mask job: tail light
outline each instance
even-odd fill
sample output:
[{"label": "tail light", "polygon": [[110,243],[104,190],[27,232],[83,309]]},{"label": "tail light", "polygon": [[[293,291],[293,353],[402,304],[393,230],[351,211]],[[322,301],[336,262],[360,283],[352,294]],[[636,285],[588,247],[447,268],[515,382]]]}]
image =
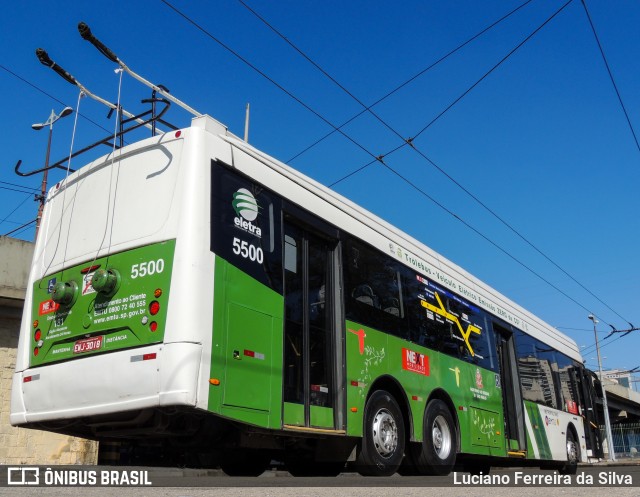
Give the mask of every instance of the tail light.
[{"label": "tail light", "polygon": [[160,305],[158,301],[152,301],[149,306],[149,311],[152,316],[153,316],[157,315],[160,310]]}]

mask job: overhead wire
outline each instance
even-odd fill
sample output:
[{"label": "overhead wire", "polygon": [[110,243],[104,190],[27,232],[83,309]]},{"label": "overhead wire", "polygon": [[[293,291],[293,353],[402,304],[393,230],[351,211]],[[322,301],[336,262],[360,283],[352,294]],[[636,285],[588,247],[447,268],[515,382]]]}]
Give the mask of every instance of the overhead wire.
[{"label": "overhead wire", "polygon": [[[534,270],[501,247],[495,242],[465,221],[458,215],[444,206],[394,169],[387,165],[384,161],[384,155],[377,156],[341,130],[327,119],[273,79],[226,44],[214,36],[207,30],[186,14],[173,5],[167,0],[159,0],[193,26],[251,68],[297,102],[343,135],[374,159],[371,163],[379,162],[409,185],[466,226],[537,277],[583,309],[595,315],[591,310],[567,294]],[[574,0],[570,0],[552,15],[552,19],[569,4]],[[393,150],[401,149],[406,144],[402,144]],[[608,324],[603,318],[599,317],[602,322]]]},{"label": "overhead wire", "polygon": [[[499,67],[529,41],[570,4],[574,0],[569,0],[557,10],[487,71],[474,83],[452,102],[425,126],[409,139],[404,138],[397,130],[375,113],[351,92],[340,83],[324,69],[261,15],[253,9],[243,0],[237,1],[248,10],[302,56],[349,96],[365,109],[361,114],[367,111],[393,133],[402,139],[404,143],[362,166],[329,185],[333,187],[342,181],[360,172],[376,162],[382,162],[379,158],[384,158],[408,145],[419,155],[495,218],[567,277],[617,316],[628,322],[623,316],[540,249],[501,216],[431,159],[416,146],[415,140],[466,96]],[[527,2],[497,21],[492,26],[511,15],[530,2]],[[486,32],[489,28],[482,31]]]},{"label": "overhead wire", "polygon": [[517,51],[530,40],[569,5],[573,2],[573,0],[569,0],[557,10],[538,27],[525,38],[508,53],[497,63],[448,106],[442,111],[417,133],[412,138],[413,141],[423,133],[466,96],[478,85],[491,74]]},{"label": "overhead wire", "polygon": [[[433,119],[416,134],[412,137],[408,139],[403,138],[404,142],[401,146],[395,148],[382,155],[385,157],[395,152],[408,145],[456,185],[504,224],[508,224],[503,220],[460,183],[417,148],[414,140],[419,136],[459,102],[492,73],[545,26],[570,4],[574,0],[569,0],[561,7],[556,11],[541,25],[532,32],[513,49],[458,97]],[[336,185],[355,173],[352,172],[330,184],[332,186]],[[362,166],[358,169],[359,172],[373,163]]]},{"label": "overhead wire", "polygon": [[8,214],[6,215],[4,219],[0,220],[0,225],[5,224],[3,223],[16,224],[21,224],[21,223],[14,221],[9,220],[9,217],[13,214],[24,205],[25,202],[31,198],[33,194],[28,194],[28,195],[23,201],[19,202],[15,208]]},{"label": "overhead wire", "polygon": [[18,237],[17,236],[22,234],[31,229],[32,229],[32,224],[36,224],[37,222],[37,220],[33,220],[35,221],[29,223],[21,229],[14,234],[14,237]]},{"label": "overhead wire", "polygon": [[0,184],[7,185],[18,188],[26,190],[24,193],[31,192],[35,193],[39,193],[40,191],[39,189],[18,184],[4,181],[0,181]]},{"label": "overhead wire", "polygon": [[[607,336],[598,340],[598,348],[602,349],[604,347],[614,342],[623,337],[619,336],[614,340],[609,341],[610,335],[612,334],[605,330],[596,330],[596,334],[602,334],[607,333]],[[593,328],[578,328],[572,327],[556,326],[557,329],[562,330],[567,330],[584,332],[593,333]],[[584,347],[581,351],[582,355],[588,354],[596,350],[596,343],[595,341],[589,345]],[[604,345],[601,344],[604,342]]]},{"label": "overhead wire", "polygon": [[[369,112],[379,122],[393,133],[402,138],[402,136],[379,116],[369,107],[334,78],[318,64],[282,34],[263,17],[242,0],[237,1],[281,38],[324,75],[324,76],[328,78],[344,92],[364,108],[365,112]],[[339,129],[345,125],[341,125],[340,124]]]},{"label": "overhead wire", "polygon": [[591,312],[589,309],[538,273],[529,266],[517,258],[515,256],[456,214],[437,201],[414,183],[405,177],[387,164],[383,163],[386,168],[422,195],[426,197],[459,221],[466,227],[471,230],[508,257],[533,274],[562,295],[587,312]]},{"label": "overhead wire", "polygon": [[601,42],[599,38],[585,0],[581,0],[585,12],[598,47],[606,68],[608,74],[614,89],[630,130],[631,132],[637,148],[640,152],[640,144],[632,123],[615,80]]},{"label": "overhead wire", "polygon": [[610,345],[616,342],[622,338],[622,336],[619,336],[613,340],[602,339],[602,342],[606,342],[602,345],[599,341],[597,348],[595,342],[591,345],[585,348],[582,352],[583,356],[590,353],[594,351],[598,348],[601,350],[609,345]]},{"label": "overhead wire", "polygon": [[[0,68],[13,76],[51,99],[64,106],[67,106],[67,104],[44,90],[39,87],[16,73],[0,63]],[[81,117],[94,125],[107,132],[110,133],[110,130],[102,126],[90,118],[86,116],[81,114],[80,117]]]},{"label": "overhead wire", "polygon": [[13,225],[21,225],[24,223],[20,222],[7,219],[3,221],[0,224],[5,223],[7,223]]},{"label": "overhead wire", "polygon": [[[27,193],[27,195],[10,213],[3,218],[5,219],[0,220],[0,225],[1,225],[6,222],[12,222],[7,219],[12,215],[19,209],[20,209],[25,202],[31,198],[32,198],[33,193]],[[21,192],[24,193],[26,192]],[[20,223],[15,223],[18,224]]]},{"label": "overhead wire", "polygon": [[[62,105],[67,107],[67,104],[38,86],[10,69],[2,64],[0,64],[0,68],[17,79],[21,81],[49,98]],[[36,188],[24,187],[10,182],[0,181],[0,189],[1,189],[23,193],[27,193],[26,191],[10,188],[11,186],[19,188],[24,188],[35,193],[40,193]],[[99,128],[109,133],[112,132],[90,118],[80,113],[76,114]],[[22,202],[7,216],[0,223],[6,222],[8,217],[24,204],[26,200]],[[19,228],[1,236],[6,236],[17,232],[21,228]],[[9,185],[8,187],[1,185]]]},{"label": "overhead wire", "polygon": [[[528,0],[503,16],[468,39],[464,42],[448,52],[437,60],[421,70],[413,76],[396,87],[371,104],[367,106],[358,101],[365,108],[337,127],[342,128],[356,119],[365,113],[369,112],[377,117],[371,110],[373,108],[436,66],[499,24],[531,2],[533,0]],[[291,162],[305,153],[335,133],[335,129],[331,131],[286,161],[287,163]],[[290,44],[289,40],[278,33],[282,37]],[[302,54],[302,52],[296,47],[294,48]],[[306,54],[302,55],[307,58]],[[241,0],[242,4],[246,6]],[[321,69],[323,73],[326,72]],[[315,66],[315,62],[312,62]]]},{"label": "overhead wire", "polygon": [[[558,329],[564,330],[579,331],[591,332],[594,330],[591,328],[580,328],[561,326],[554,326]],[[598,331],[598,333],[609,333],[605,330],[601,330],[603,331]]]},{"label": "overhead wire", "polygon": [[184,19],[190,24],[204,34],[256,72],[317,117],[340,133],[351,142],[367,154],[372,156],[375,160],[376,156],[355,140],[337,127],[322,115],[299,98],[252,63],[201,26],[195,21],[166,0],[159,0]]},{"label": "overhead wire", "polygon": [[36,222],[35,218],[34,220],[28,222],[2,235],[1,236],[5,237],[15,233],[21,230],[23,230],[27,228],[32,224]]},{"label": "overhead wire", "polygon": [[10,191],[21,193],[30,193],[28,194],[35,193],[35,192],[28,191],[21,189],[10,187],[8,187],[0,185],[0,189]]}]

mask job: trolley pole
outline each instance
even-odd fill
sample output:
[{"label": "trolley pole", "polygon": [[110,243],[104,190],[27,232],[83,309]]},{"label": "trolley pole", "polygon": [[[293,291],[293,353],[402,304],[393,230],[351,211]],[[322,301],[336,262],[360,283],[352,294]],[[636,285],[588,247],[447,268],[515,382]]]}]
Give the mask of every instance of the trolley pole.
[{"label": "trolley pole", "polygon": [[35,234],[35,239],[37,239],[41,221],[47,190],[48,170],[53,128],[53,124],[58,120],[72,113],[73,109],[70,107],[65,107],[58,116],[53,109],[47,121],[43,123],[37,123],[32,125],[32,129],[39,130],[49,125],[49,131],[45,162],[45,168],[43,173],[43,177],[41,185],[41,194],[35,197],[38,202],[39,200],[39,206],[37,216]]},{"label": "trolley pole", "polygon": [[599,343],[597,335],[596,325],[599,321],[594,317],[596,316],[590,314],[588,317],[593,322],[598,364],[599,370],[599,374],[603,395],[603,406],[605,422],[605,427],[608,449],[609,461],[616,461],[609,414],[607,398],[604,382]]}]

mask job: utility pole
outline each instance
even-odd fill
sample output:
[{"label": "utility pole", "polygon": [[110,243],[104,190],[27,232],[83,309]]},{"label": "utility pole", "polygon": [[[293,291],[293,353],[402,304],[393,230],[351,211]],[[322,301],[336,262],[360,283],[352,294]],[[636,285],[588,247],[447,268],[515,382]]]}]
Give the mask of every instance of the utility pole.
[{"label": "utility pole", "polygon": [[245,120],[244,137],[244,141],[248,143],[249,135],[249,130],[250,110],[250,105],[251,104],[247,103],[246,108]]},{"label": "utility pole", "polygon": [[43,173],[43,177],[41,185],[41,194],[35,198],[39,201],[39,205],[36,223],[35,236],[35,240],[37,238],[41,222],[42,214],[46,197],[47,189],[48,169],[50,154],[53,126],[56,121],[72,113],[73,109],[70,107],[65,107],[58,116],[55,112],[56,111],[52,110],[48,120],[43,123],[37,123],[32,125],[32,129],[37,130],[43,129],[45,126],[49,126],[49,130],[48,141],[45,160],[45,168]]},{"label": "utility pole", "polygon": [[605,427],[608,449],[609,461],[616,461],[615,453],[612,436],[606,391],[604,384],[604,379],[599,345],[596,326],[599,321],[594,317],[596,316],[590,314],[587,318],[593,321],[595,341],[599,371],[599,375],[603,394],[603,406],[605,422]]}]

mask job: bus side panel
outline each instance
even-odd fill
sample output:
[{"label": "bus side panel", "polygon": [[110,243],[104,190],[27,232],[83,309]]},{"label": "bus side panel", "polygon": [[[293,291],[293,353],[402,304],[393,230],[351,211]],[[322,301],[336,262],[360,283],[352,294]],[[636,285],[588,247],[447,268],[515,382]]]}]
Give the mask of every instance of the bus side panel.
[{"label": "bus side panel", "polygon": [[567,459],[566,446],[566,441],[569,424],[573,425],[577,433],[582,461],[587,461],[586,444],[583,423],[580,416],[550,408],[530,401],[525,401],[525,418],[529,448],[529,458],[535,459],[563,461]]},{"label": "bus side panel", "polygon": [[282,425],[282,386],[283,314],[284,304],[282,296],[260,283],[220,257],[216,257],[214,301],[214,322],[212,352],[211,378],[215,380],[210,386],[209,399],[209,410],[229,418],[267,428],[280,429]]},{"label": "bus side panel", "polygon": [[363,429],[364,411],[366,400],[371,390],[372,383],[380,376],[390,372],[388,365],[388,336],[354,322],[346,321],[346,370],[347,392],[347,435],[359,437],[363,436]]},{"label": "bus side panel", "polygon": [[377,331],[348,320],[346,324],[347,374],[347,398],[348,414],[347,433],[351,436],[362,436],[365,403],[374,382],[383,375],[392,376],[401,386],[406,396],[412,419],[413,431],[411,440],[423,441],[423,416],[430,396],[435,389],[441,389],[449,395],[456,411],[453,416],[459,420],[461,452],[481,455],[506,456],[506,449],[503,426],[502,392],[495,373],[443,354]]}]

